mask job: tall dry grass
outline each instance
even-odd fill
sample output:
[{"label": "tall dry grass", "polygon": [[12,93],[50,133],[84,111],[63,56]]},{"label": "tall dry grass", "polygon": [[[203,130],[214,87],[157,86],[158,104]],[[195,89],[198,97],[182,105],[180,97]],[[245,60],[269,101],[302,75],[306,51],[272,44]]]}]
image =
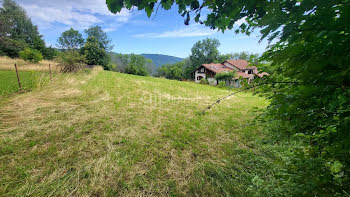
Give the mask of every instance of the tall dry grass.
[{"label": "tall dry grass", "polygon": [[25,61],[21,59],[15,58],[15,59],[3,56],[0,56],[0,70],[13,70],[15,69],[14,64],[17,64],[18,69],[24,71],[34,71],[32,70],[39,71],[44,71],[49,70],[49,63],[51,66],[52,71],[59,71],[58,63],[57,63],[53,61],[44,60],[39,63],[35,64],[35,63]]}]

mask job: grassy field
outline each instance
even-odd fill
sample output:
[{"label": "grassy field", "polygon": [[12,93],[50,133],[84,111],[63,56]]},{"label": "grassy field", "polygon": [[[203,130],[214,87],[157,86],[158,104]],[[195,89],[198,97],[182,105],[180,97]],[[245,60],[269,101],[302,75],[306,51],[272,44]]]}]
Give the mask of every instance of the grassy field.
[{"label": "grassy field", "polygon": [[19,88],[16,74],[14,64],[17,64],[22,88],[22,91],[28,91],[48,81],[49,73],[49,65],[50,63],[53,75],[54,76],[59,69],[56,63],[52,61],[48,61],[44,60],[37,64],[32,63],[19,59],[15,59],[7,57],[0,57],[0,98],[6,97],[10,95],[19,91]]},{"label": "grassy field", "polygon": [[[21,81],[21,85],[22,91],[27,91],[31,90],[36,87],[41,83],[42,83],[48,80],[49,75],[46,73],[44,73],[36,71],[21,71],[20,70],[19,75]],[[0,77],[1,81],[0,86],[0,98],[10,95],[14,93],[19,92],[19,87],[17,79],[16,72],[14,71],[6,71],[0,70]]]},{"label": "grassy field", "polygon": [[60,70],[56,63],[57,62],[44,60],[37,64],[25,61],[21,59],[15,59],[3,56],[0,56],[0,70],[15,70],[14,64],[17,64],[19,72],[20,71],[48,71],[49,69],[49,63],[51,66],[51,68],[53,72]]},{"label": "grassy field", "polygon": [[277,162],[274,154],[258,142],[264,135],[259,125],[243,126],[251,122],[269,104],[266,100],[248,93],[238,94],[222,102],[204,115],[199,115],[202,109],[219,97],[229,94],[229,91],[215,87],[187,82],[182,82],[156,78],[136,76],[104,71],[94,71],[90,74],[63,75],[43,88],[36,89],[30,92],[12,97],[7,103],[0,106],[0,196],[170,196],[259,196],[281,194],[280,189],[283,185],[274,175]]}]

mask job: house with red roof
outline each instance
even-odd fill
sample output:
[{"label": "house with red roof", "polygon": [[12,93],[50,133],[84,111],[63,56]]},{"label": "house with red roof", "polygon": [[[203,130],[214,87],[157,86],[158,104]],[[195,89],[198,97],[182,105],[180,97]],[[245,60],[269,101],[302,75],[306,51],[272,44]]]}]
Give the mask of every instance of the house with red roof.
[{"label": "house with red roof", "polygon": [[262,77],[269,74],[265,72],[261,73],[259,73],[257,67],[253,66],[249,66],[249,62],[245,60],[240,59],[238,60],[227,60],[220,64],[213,64],[215,63],[207,64],[203,64],[197,68],[194,72],[194,76],[195,82],[200,82],[200,80],[204,78],[208,80],[209,84],[213,85],[217,85],[219,83],[218,82],[215,78],[216,74],[218,73],[225,72],[236,71],[236,77],[232,80],[235,81],[237,85],[239,81],[239,79],[245,79],[249,83],[257,77]]}]

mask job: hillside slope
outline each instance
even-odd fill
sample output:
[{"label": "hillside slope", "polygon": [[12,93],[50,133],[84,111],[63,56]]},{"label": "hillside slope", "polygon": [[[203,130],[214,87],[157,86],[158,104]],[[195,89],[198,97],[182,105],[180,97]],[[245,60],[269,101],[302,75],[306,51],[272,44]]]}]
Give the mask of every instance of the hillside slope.
[{"label": "hillside slope", "polygon": [[140,54],[143,56],[147,59],[151,59],[153,63],[156,67],[160,67],[161,65],[168,64],[173,64],[182,61],[183,59],[178,57],[166,55],[158,54]]},{"label": "hillside slope", "polygon": [[[196,84],[149,77],[143,77],[104,71],[96,71],[91,74],[67,75],[58,76],[53,82],[45,87],[13,97],[5,104],[0,106],[0,161],[1,165],[0,176],[0,196],[23,196],[27,195],[40,196],[103,196],[107,195],[136,196],[161,196],[180,195],[219,196],[223,195],[248,196],[260,190],[249,190],[252,179],[257,176],[273,185],[276,180],[271,177],[274,161],[255,142],[262,134],[259,126],[240,127],[255,118],[258,112],[266,107],[269,102],[250,93],[242,93],[222,102],[204,115],[199,115],[201,110],[221,96],[228,95],[228,91],[214,87]],[[270,191],[267,186],[264,190]]]}]

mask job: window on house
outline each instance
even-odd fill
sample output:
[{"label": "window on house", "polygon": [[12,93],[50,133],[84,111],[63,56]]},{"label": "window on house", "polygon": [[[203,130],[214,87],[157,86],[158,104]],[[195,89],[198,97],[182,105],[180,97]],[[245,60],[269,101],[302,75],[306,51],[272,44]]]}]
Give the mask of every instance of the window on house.
[{"label": "window on house", "polygon": [[200,68],[198,72],[200,73],[204,73],[205,72],[205,68],[203,67],[201,68]]},{"label": "window on house", "polygon": [[199,82],[203,77],[202,76],[198,76],[197,79]]}]

